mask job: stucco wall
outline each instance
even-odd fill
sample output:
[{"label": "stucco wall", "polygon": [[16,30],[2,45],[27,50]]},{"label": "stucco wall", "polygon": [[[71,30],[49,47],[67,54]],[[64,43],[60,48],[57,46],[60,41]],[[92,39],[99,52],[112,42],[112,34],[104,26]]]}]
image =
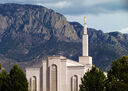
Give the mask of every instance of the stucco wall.
[{"label": "stucco wall", "polygon": [[32,77],[36,77],[36,78],[37,86],[36,84],[37,88],[37,91],[40,91],[40,68],[26,68],[26,75],[30,86],[30,80]]},{"label": "stucco wall", "polygon": [[71,87],[72,83],[71,84],[72,80],[71,82],[72,77],[76,75],[78,78],[78,91],[79,91],[79,84],[81,83],[81,79],[83,76],[85,72],[85,68],[83,67],[77,67],[71,66],[73,67],[67,67],[67,91],[71,91],[72,89],[72,85]]}]

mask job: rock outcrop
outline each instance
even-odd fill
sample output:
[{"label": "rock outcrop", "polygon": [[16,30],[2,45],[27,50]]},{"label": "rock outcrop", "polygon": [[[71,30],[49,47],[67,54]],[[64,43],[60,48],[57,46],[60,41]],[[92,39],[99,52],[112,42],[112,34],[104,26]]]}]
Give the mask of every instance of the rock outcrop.
[{"label": "rock outcrop", "polygon": [[[30,65],[30,62],[33,63],[33,61],[40,62],[36,60],[40,60],[50,55],[62,55],[72,59],[77,60],[77,57],[81,55],[81,40],[83,32],[83,26],[77,22],[68,22],[64,16],[50,9],[48,9],[42,6],[32,5],[7,4],[0,4],[0,61],[6,68],[8,64],[12,65],[14,63],[21,62],[22,66],[27,66],[27,61]],[[89,40],[89,54],[93,57],[93,61],[95,65],[104,69],[104,70],[110,65],[112,60],[124,55],[128,55],[128,34],[123,34],[116,32],[108,33],[104,33],[100,30],[96,30],[91,28],[88,28]],[[3,60],[6,59],[5,61]]]}]

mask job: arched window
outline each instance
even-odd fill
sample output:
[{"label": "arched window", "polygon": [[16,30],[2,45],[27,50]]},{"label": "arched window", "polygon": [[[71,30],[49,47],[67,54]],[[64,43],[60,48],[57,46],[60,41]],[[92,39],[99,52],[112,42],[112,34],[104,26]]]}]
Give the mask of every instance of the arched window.
[{"label": "arched window", "polygon": [[57,67],[54,63],[51,68],[51,87],[52,91],[57,91]]},{"label": "arched window", "polygon": [[37,88],[37,80],[35,76],[33,76],[31,80],[31,84],[30,82],[31,87],[30,91],[38,91],[36,90]]},{"label": "arched window", "polygon": [[72,84],[71,82],[72,86],[72,91],[78,91],[78,77],[79,76],[75,75],[71,78],[72,82],[71,80]]}]

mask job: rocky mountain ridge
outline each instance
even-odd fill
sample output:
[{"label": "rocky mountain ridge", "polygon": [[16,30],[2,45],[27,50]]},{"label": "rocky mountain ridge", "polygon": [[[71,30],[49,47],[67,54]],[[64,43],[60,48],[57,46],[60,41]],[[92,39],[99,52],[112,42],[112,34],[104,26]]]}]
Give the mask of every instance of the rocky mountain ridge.
[{"label": "rocky mountain ridge", "polygon": [[[11,65],[10,66],[14,63],[19,63],[23,68],[27,66],[28,62],[30,64],[38,63],[44,58],[51,55],[62,55],[75,60],[77,61],[79,56],[81,55],[81,40],[83,32],[83,26],[77,22],[68,22],[64,16],[50,9],[48,9],[42,6],[32,5],[7,4],[0,4],[0,61],[7,69],[7,65]],[[93,62],[96,66],[100,67],[104,70],[106,70],[109,66],[110,65],[112,60],[122,56],[124,55],[128,55],[128,34],[123,34],[118,32],[104,33],[100,30],[96,30],[91,28],[88,28],[89,42],[89,55],[93,57]]]}]

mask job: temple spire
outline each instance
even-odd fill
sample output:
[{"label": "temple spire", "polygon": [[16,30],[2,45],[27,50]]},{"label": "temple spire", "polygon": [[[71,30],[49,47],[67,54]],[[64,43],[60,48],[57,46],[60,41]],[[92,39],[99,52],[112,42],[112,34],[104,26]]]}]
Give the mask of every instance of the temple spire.
[{"label": "temple spire", "polygon": [[87,34],[87,29],[86,18],[88,17],[84,16],[84,34]]},{"label": "temple spire", "polygon": [[88,41],[87,28],[86,20],[87,18],[88,17],[84,16],[84,32],[82,40],[82,43],[83,47],[82,45],[83,49],[82,51],[83,51],[82,55],[84,56],[88,56]]},{"label": "temple spire", "polygon": [[85,15],[84,18],[84,32],[82,38],[82,56],[79,57],[79,63],[80,63],[86,66],[87,68],[87,70],[92,68],[92,57],[90,56],[88,56],[88,40],[87,27],[86,21],[87,17]]}]

